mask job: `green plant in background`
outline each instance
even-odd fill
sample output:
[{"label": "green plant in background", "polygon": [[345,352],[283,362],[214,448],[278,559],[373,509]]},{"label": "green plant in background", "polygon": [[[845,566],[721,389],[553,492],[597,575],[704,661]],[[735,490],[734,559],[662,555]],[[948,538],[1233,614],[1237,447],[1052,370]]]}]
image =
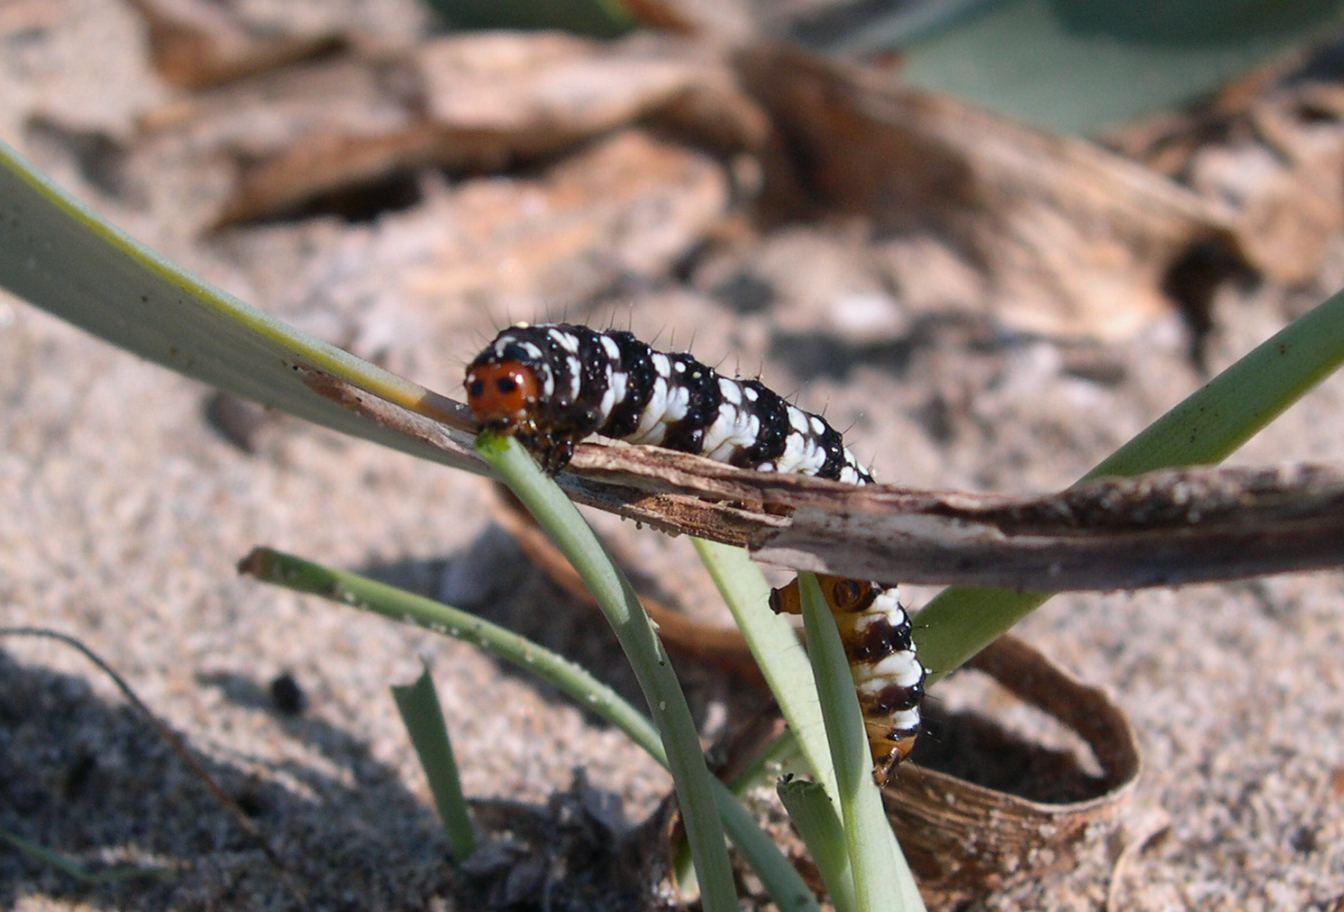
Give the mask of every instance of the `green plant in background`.
[{"label": "green plant in background", "polygon": [[844,32],[817,35],[807,42],[816,50],[847,57],[900,53],[900,81],[959,97],[1036,127],[1067,133],[1097,133],[1130,120],[1187,103],[1221,89],[1227,82],[1311,41],[1323,40],[1344,24],[1344,5],[1338,0],[1170,0],[1160,3],[1097,2],[1093,0],[929,0],[900,4],[866,17]]},{"label": "green plant in background", "polygon": [[[46,181],[6,146],[0,143],[0,285],[108,341],[205,382],[320,423],[418,455],[477,471],[478,467],[358,418],[308,389],[292,367],[310,365],[401,405],[423,402],[425,390],[305,335],[208,286],[138,245]],[[727,910],[736,904],[722,843],[720,818],[784,909],[815,908],[812,898],[755,828],[741,805],[707,774],[679,689],[629,588],[563,496],[512,441],[481,440],[482,452],[569,553],[618,630],[654,713],[656,725],[603,697],[613,722],[673,770],[706,908]],[[836,901],[858,909],[919,908],[918,892],[884,825],[876,839],[877,790],[854,774],[852,691],[846,670],[826,649],[830,615],[810,610],[809,631],[823,692],[819,713],[811,671],[804,672],[787,626],[764,607],[765,581],[739,552],[703,542],[698,547],[773,686],[801,750],[823,791],[834,798],[830,820],[815,820],[819,805],[804,798],[811,841],[825,840],[828,878],[854,877],[853,890],[833,889]],[[1096,473],[1126,474],[1158,467],[1221,460],[1344,360],[1344,298],[1343,294],[1331,298],[1198,392],[1096,469]],[[920,651],[925,662],[945,674],[1045,599],[1046,595],[952,588],[921,613]],[[313,576],[309,589],[399,618],[417,615],[404,604],[409,594],[357,588],[367,583],[288,558],[290,571],[277,577],[289,586]],[[480,631],[480,620],[442,614],[428,624]],[[541,652],[535,645],[515,646],[530,669]],[[434,612],[417,602],[426,619]]]},{"label": "green plant in background", "polygon": [[[1344,363],[1344,291],[1337,293],[1270,338],[1177,405],[1085,475],[1080,481],[1107,476],[1129,476],[1175,466],[1218,464]],[[921,630],[916,634],[921,656],[937,677],[960,666],[1050,597],[1051,593],[1011,591],[976,587],[952,587],[942,592],[919,613]]]}]

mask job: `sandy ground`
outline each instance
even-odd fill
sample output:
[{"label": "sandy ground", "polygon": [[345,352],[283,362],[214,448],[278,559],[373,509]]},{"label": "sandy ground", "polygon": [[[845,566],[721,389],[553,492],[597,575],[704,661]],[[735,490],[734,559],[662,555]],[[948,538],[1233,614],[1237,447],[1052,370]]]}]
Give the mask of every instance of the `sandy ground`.
[{"label": "sandy ground", "polygon": [[[78,637],[109,661],[247,805],[319,909],[479,909],[496,886],[452,871],[425,786],[387,691],[431,663],[455,742],[467,792],[487,814],[563,829],[568,808],[592,798],[574,777],[619,800],[617,830],[653,810],[669,778],[629,743],[553,693],[464,645],[237,578],[233,563],[257,543],[275,546],[452,599],[583,662],[635,700],[638,694],[603,623],[538,576],[494,525],[485,482],[284,420],[265,424],[245,453],[205,419],[209,391],[100,343],[24,304],[0,298],[0,623],[49,627]],[[1132,818],[1167,823],[1117,870],[1109,856],[987,898],[977,909],[1097,909],[1112,891],[1127,910],[1328,908],[1344,893],[1343,574],[1325,573],[1169,591],[1055,598],[1020,627],[1021,634],[1085,679],[1110,689],[1138,728],[1146,763]],[[1026,492],[1064,485],[1201,382],[1186,324],[1175,313],[1110,346],[1017,335],[975,318],[920,324],[883,345],[844,344],[822,331],[841,297],[872,292],[798,280],[798,270],[844,275],[856,241],[843,225],[780,230],[740,257],[726,256],[674,280],[659,275],[612,292],[585,276],[565,309],[570,319],[631,321],[642,331],[692,332],[703,359],[737,358],[834,418],[885,478],[916,485]],[[0,135],[113,221],[220,286],[363,349],[430,386],[453,393],[462,367],[506,314],[545,317],[540,294],[427,300],[379,258],[424,215],[415,207],[354,224],[322,216],[202,237],[178,229],[191,202],[164,189],[193,186],[179,149],[131,162],[120,186],[91,180],[67,134],[32,118],[126,138],[133,113],[166,94],[145,64],[140,24],[121,4],[75,3],[63,27],[0,50]],[[269,864],[87,660],[56,644],[10,638],[0,642],[0,828],[89,861],[164,864],[167,877],[91,888],[0,847],[0,906],[17,910],[290,908],[292,900]],[[1218,297],[1206,351],[1216,371],[1344,281],[1344,243],[1335,241],[1329,273],[1301,292],[1226,287]],[[1337,459],[1344,450],[1344,377],[1332,378],[1236,456],[1244,464]],[[644,903],[598,873],[556,868],[555,908],[636,908]],[[711,735],[753,700],[709,672],[689,671],[693,707]],[[271,681],[288,673],[308,698],[302,715],[285,716],[270,697]],[[797,329],[777,330],[772,313],[735,294],[767,282]],[[543,908],[523,877],[516,908]]]}]

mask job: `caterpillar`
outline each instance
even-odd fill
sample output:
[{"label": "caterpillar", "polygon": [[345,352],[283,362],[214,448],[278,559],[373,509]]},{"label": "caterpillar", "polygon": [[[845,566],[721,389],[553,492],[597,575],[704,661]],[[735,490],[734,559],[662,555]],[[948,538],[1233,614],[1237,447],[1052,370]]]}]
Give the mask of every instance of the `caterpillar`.
[{"label": "caterpillar", "polygon": [[[595,434],[632,443],[665,447],[756,471],[797,473],[862,485],[875,480],[825,419],[794,406],[757,380],[723,376],[686,353],[658,352],[628,332],[595,330],[572,324],[518,324],[503,331],[469,364],[463,385],[478,428],[512,434],[537,457],[545,470],[555,474],[569,462],[576,442]],[[910,617],[901,604],[897,586],[819,574],[822,591],[838,625],[860,701],[874,764],[874,778],[881,786],[912,749],[919,732],[926,671],[917,658]],[[801,601],[797,579],[771,594],[771,606],[776,612],[800,613]]]}]

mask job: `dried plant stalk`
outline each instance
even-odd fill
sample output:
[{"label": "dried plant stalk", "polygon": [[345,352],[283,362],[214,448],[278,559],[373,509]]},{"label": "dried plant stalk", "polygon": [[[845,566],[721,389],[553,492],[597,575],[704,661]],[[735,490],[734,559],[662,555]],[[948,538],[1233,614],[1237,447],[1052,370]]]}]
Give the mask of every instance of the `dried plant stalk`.
[{"label": "dried plant stalk", "polygon": [[[1027,497],[910,489],[889,485],[853,486],[801,476],[752,472],[676,452],[611,443],[585,443],[558,481],[575,501],[648,524],[672,534],[689,534],[750,549],[756,560],[777,566],[873,579],[1011,587],[1048,591],[1131,588],[1231,579],[1338,566],[1344,559],[1344,472],[1339,467],[1306,464],[1276,468],[1193,468],[1166,470],[1130,478],[1103,478],[1055,494]],[[460,459],[471,457],[466,406],[440,397],[422,407],[443,423],[379,399],[321,373],[304,370],[309,388],[367,417]]]}]

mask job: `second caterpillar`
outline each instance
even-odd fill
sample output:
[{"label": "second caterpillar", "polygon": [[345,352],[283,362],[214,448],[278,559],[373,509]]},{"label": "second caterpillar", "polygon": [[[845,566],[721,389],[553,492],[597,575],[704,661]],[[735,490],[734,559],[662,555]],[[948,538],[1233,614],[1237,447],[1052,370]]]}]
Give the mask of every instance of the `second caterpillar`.
[{"label": "second caterpillar", "polygon": [[[552,473],[564,468],[579,441],[594,434],[691,453],[755,471],[796,473],[856,484],[871,484],[874,479],[825,419],[794,406],[757,380],[724,376],[687,354],[658,352],[628,332],[595,330],[572,324],[520,324],[502,331],[469,365],[465,380],[468,402],[479,427],[515,435]],[[880,785],[912,750],[920,729],[925,670],[916,655],[910,618],[900,602],[897,586],[820,574],[821,589],[840,629],[862,710],[874,764],[874,778]],[[797,580],[771,594],[775,611],[801,611]]]}]

